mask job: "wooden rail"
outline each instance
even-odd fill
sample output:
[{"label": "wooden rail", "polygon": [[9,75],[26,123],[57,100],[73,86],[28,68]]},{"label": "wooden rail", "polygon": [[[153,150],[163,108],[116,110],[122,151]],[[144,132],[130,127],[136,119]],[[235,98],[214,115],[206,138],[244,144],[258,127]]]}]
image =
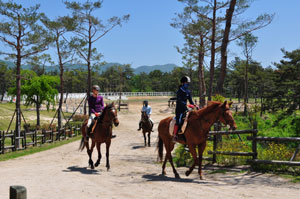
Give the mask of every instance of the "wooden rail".
[{"label": "wooden rail", "polygon": [[[261,160],[257,159],[257,142],[263,141],[280,142],[300,142],[300,137],[267,137],[257,136],[258,131],[257,129],[257,125],[258,124],[254,123],[253,129],[249,130],[224,131],[220,131],[221,128],[220,125],[215,125],[214,130],[215,131],[211,131],[207,134],[210,136],[213,136],[213,139],[208,139],[213,141],[213,151],[208,151],[208,154],[212,154],[213,156],[212,160],[214,164],[216,161],[216,156],[219,155],[241,156],[252,156],[252,159],[247,160],[248,163],[255,164],[279,164],[293,166],[300,166],[300,162],[293,161],[300,150],[300,144],[298,147],[291,158],[290,161],[274,160]],[[221,151],[217,151],[217,146],[221,139],[217,139],[218,136],[228,135],[231,134],[250,134],[253,136],[247,136],[247,140],[253,141],[252,142],[252,151],[250,152],[241,152]]]},{"label": "wooden rail", "polygon": [[[56,130],[51,130],[45,131],[47,130],[38,131],[36,130],[28,132],[22,131],[20,137],[17,137],[13,131],[10,131],[10,133],[5,134],[5,131],[0,131],[0,153],[4,153],[8,151],[8,150],[12,151],[21,150],[28,148],[30,146],[37,146],[37,144],[51,143],[53,142],[62,140],[67,138],[68,137],[73,137],[78,135],[82,133],[80,130],[82,129],[77,126],[76,127],[72,127],[69,129],[63,128]],[[15,146],[16,140],[19,140],[21,144],[20,146]],[[6,140],[9,139],[10,141],[5,144],[5,140]]]}]

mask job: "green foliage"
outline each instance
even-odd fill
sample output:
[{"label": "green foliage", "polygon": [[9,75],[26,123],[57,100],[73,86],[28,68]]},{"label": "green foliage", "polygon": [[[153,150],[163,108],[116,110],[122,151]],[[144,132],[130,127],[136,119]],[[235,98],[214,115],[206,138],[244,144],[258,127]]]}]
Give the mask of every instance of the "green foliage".
[{"label": "green foliage", "polygon": [[222,102],[222,104],[225,100],[225,97],[221,96],[223,95],[218,94],[214,96],[212,96],[212,100],[215,101]]},{"label": "green foliage", "polygon": [[[246,141],[240,141],[235,135],[235,138],[231,137],[232,138],[226,139],[223,136],[223,141],[217,148],[218,151],[235,152],[244,152],[251,151],[251,145]],[[237,156],[221,155],[217,155],[217,163],[219,164],[228,166],[228,165],[232,166],[233,165],[237,165],[246,164],[246,160],[250,158],[243,156]]]},{"label": "green foliage", "polygon": [[58,93],[56,87],[59,83],[59,79],[55,76],[51,76],[43,75],[41,76],[36,76],[31,79],[27,80],[26,79],[23,86],[22,84],[21,91],[24,96],[25,94],[25,99],[26,105],[30,105],[35,104],[39,105],[45,103],[48,110],[50,106],[55,104],[55,98]]}]

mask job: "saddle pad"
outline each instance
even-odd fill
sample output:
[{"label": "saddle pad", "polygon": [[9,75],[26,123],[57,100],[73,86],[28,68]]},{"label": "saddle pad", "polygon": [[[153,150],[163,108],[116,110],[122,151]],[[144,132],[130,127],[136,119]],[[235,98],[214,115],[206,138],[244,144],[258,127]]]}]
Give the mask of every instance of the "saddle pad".
[{"label": "saddle pad", "polygon": [[[171,136],[173,135],[174,127],[176,123],[176,121],[175,116],[171,121],[169,127],[169,132]],[[185,131],[187,124],[189,113],[189,111],[186,115],[185,120],[184,118],[184,122],[181,128],[182,132],[186,132]]]}]

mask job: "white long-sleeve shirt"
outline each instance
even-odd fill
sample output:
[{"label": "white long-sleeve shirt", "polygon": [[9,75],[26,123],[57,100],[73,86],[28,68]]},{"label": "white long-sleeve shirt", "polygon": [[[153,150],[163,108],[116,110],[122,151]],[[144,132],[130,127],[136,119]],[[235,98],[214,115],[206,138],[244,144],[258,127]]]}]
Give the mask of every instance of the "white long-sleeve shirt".
[{"label": "white long-sleeve shirt", "polygon": [[148,105],[147,107],[145,106],[142,107],[142,111],[145,112],[146,112],[146,113],[149,117],[152,113],[152,109],[151,106]]}]

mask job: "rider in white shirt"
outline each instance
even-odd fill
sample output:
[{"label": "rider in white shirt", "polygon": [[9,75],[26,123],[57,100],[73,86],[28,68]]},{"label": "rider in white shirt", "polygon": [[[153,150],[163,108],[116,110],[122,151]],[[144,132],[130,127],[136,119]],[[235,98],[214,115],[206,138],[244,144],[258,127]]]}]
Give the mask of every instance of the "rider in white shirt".
[{"label": "rider in white shirt", "polygon": [[[144,112],[146,112],[147,116],[148,114],[149,119],[152,124],[152,128],[153,128],[153,124],[154,124],[151,118],[150,117],[152,113],[152,109],[150,105],[148,105],[148,101],[146,100],[144,101],[143,102],[143,106],[141,111]],[[140,120],[139,124],[139,128],[138,131],[142,130],[141,129],[142,121]]]}]

